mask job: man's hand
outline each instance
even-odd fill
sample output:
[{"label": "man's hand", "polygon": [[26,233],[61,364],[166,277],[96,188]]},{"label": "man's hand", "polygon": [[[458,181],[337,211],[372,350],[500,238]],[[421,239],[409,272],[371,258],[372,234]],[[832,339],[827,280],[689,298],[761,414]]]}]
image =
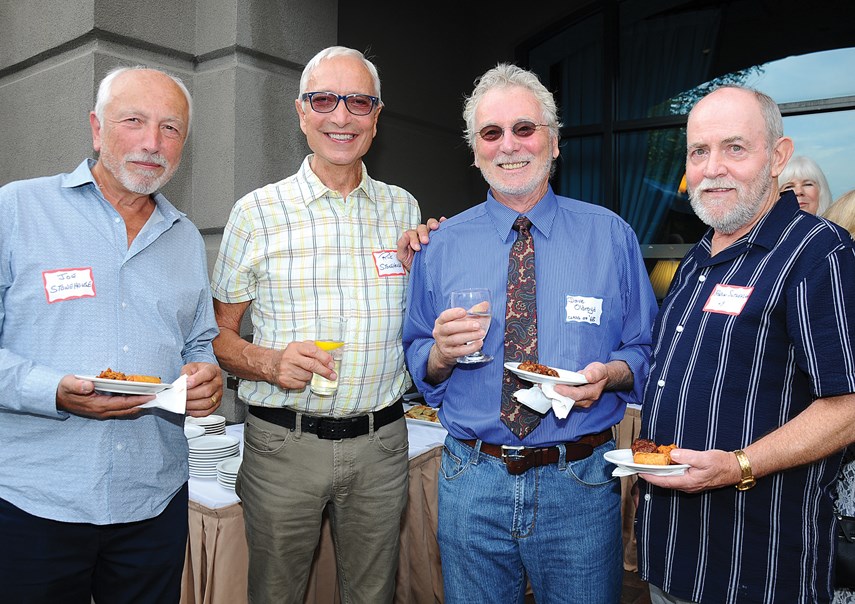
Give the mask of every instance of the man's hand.
[{"label": "man's hand", "polygon": [[457,358],[481,350],[486,333],[481,327],[477,320],[467,319],[466,309],[460,308],[452,308],[444,311],[437,317],[432,333],[435,343],[431,349],[428,361],[427,377],[434,383],[439,383],[449,376],[456,363]]},{"label": "man's hand", "polygon": [[443,216],[438,220],[431,218],[424,224],[419,225],[416,229],[411,229],[404,232],[397,242],[397,257],[406,271],[410,270],[415,253],[421,249],[421,244],[429,244],[429,232],[438,229],[440,223],[447,219]]},{"label": "man's hand", "polygon": [[223,393],[222,373],[219,366],[211,363],[194,362],[186,364],[182,369],[181,374],[187,375],[187,414],[194,417],[203,417],[209,415],[219,407]]},{"label": "man's hand", "polygon": [[732,487],[739,482],[742,476],[741,470],[736,456],[731,452],[720,450],[697,451],[689,449],[675,449],[670,452],[672,462],[680,464],[687,464],[691,466],[683,475],[673,476],[660,476],[643,473],[639,475],[649,483],[662,487],[693,493],[724,487]]},{"label": "man's hand", "polygon": [[334,371],[334,362],[331,354],[318,348],[311,339],[306,341],[289,343],[284,350],[273,351],[273,362],[271,366],[272,375],[268,381],[284,389],[302,389],[306,387],[315,373],[333,381],[338,377]]},{"label": "man's hand", "polygon": [[80,416],[96,419],[104,419],[135,416],[139,412],[138,406],[155,399],[154,395],[109,395],[96,393],[93,382],[79,379],[72,375],[66,375],[60,381],[56,394],[56,405],[57,409]]},{"label": "man's hand", "polygon": [[554,390],[559,394],[569,397],[576,401],[575,406],[582,408],[587,408],[593,405],[602,395],[605,390],[630,390],[633,386],[633,374],[625,361],[610,361],[607,365],[600,362],[592,362],[579,372],[587,378],[588,384],[578,386],[556,385]]},{"label": "man's hand", "polygon": [[586,408],[590,407],[597,402],[608,384],[609,376],[608,370],[605,364],[598,362],[592,362],[580,372],[585,377],[589,383],[577,386],[563,385],[556,385],[555,388],[556,393],[572,398],[575,402],[575,407]]}]

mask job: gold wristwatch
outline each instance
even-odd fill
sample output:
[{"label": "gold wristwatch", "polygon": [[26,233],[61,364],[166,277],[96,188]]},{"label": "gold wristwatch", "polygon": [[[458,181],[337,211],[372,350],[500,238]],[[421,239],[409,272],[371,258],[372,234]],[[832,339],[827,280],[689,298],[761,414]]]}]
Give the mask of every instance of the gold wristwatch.
[{"label": "gold wristwatch", "polygon": [[753,474],[749,459],[745,453],[741,450],[735,450],[734,453],[739,463],[742,474],[741,480],[735,485],[736,489],[740,491],[745,491],[752,488],[756,485],[756,480]]}]

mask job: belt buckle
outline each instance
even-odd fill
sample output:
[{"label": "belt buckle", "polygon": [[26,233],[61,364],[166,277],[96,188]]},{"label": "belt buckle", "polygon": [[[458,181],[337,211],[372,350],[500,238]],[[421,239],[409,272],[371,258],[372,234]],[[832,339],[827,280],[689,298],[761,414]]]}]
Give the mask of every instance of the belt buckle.
[{"label": "belt buckle", "polygon": [[521,452],[527,448],[524,446],[517,446],[501,445],[502,453],[502,459],[504,460],[517,461],[525,459],[525,455]]}]

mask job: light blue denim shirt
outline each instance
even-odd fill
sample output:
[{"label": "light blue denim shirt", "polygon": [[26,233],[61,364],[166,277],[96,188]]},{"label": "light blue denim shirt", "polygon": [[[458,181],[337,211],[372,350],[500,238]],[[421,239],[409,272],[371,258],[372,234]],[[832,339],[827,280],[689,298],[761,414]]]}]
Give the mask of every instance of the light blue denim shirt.
[{"label": "light blue denim shirt", "polygon": [[[59,380],[66,374],[95,375],[108,367],[123,372],[156,375],[169,382],[177,378],[183,365],[190,362],[216,362],[210,341],[219,333],[213,316],[203,239],[194,225],[161,195],[155,193],[156,210],[128,249],[125,222],[97,189],[90,170],[93,160],[86,160],[72,173],[10,183],[0,189],[0,497],[31,514],[62,521],[107,524],[147,519],[159,514],[188,477],[187,443],[183,433],[183,417],[160,410],[145,410],[133,419],[95,420],[57,411],[55,395]],[[62,276],[70,269],[78,270],[75,290],[63,290]]]},{"label": "light blue denim shirt", "polygon": [[[452,436],[459,439],[479,439],[492,444],[543,446],[571,440],[609,428],[623,418],[626,403],[639,403],[648,370],[656,303],[635,235],[627,223],[606,208],[554,195],[552,188],[526,215],[532,222],[535,257],[539,363],[577,372],[594,361],[624,360],[634,374],[634,388],[621,392],[604,392],[599,401],[588,409],[574,408],[566,419],[560,421],[551,411],[522,442],[500,421],[508,257],[517,233],[511,228],[519,214],[489,196],[486,201],[444,222],[413,260],[403,338],[408,367],[417,386],[431,406],[440,406],[439,417]],[[492,321],[482,350],[495,358],[489,363],[456,367],[446,381],[434,386],[425,381],[428,355],[434,343],[432,332],[436,317],[448,307],[451,290],[484,286],[492,291]]]}]

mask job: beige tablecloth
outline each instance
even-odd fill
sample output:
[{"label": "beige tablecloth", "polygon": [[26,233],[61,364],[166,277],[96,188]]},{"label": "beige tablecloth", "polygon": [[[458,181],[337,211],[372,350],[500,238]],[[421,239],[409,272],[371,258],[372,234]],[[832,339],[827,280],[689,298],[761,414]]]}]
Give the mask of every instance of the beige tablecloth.
[{"label": "beige tablecloth", "polygon": [[[189,509],[189,535],[181,595],[181,604],[244,604],[247,600],[247,547],[243,523],[243,511],[240,503],[217,509],[209,508],[190,500]],[[443,596],[439,550],[436,539],[437,521],[437,480],[442,448],[436,447],[410,459],[408,502],[402,520],[401,545],[395,602],[402,604],[429,604],[443,601]],[[336,604],[340,602],[329,522],[325,517],[322,526],[321,538],[309,579],[305,602],[315,604]]]}]

